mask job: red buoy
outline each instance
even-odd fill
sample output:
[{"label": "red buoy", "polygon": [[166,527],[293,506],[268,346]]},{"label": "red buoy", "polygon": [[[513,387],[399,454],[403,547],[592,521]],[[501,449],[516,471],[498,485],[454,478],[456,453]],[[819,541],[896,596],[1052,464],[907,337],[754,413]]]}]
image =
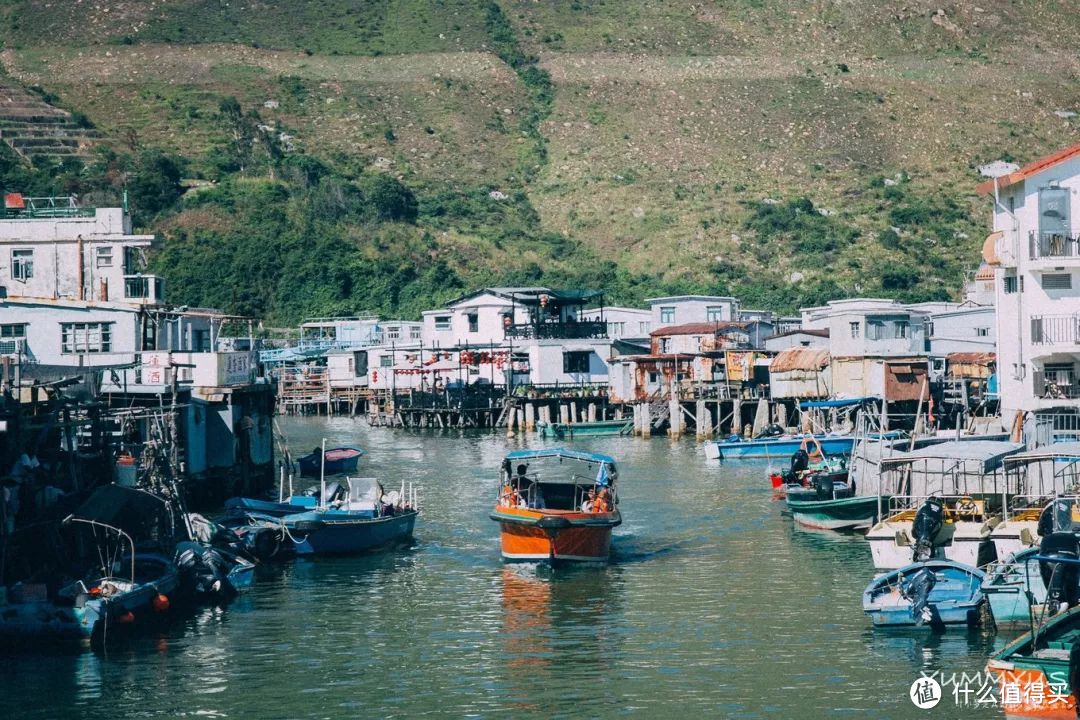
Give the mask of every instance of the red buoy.
[{"label": "red buoy", "polygon": [[156,612],[161,613],[168,611],[170,607],[170,602],[168,597],[163,594],[157,594],[152,601],[153,608]]}]

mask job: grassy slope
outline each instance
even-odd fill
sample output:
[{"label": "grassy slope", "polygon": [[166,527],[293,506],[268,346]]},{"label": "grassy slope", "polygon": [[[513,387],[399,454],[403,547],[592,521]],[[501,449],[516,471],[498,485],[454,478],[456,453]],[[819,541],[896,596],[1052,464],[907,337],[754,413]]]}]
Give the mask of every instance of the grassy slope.
[{"label": "grassy slope", "polygon": [[[915,297],[952,292],[975,265],[987,208],[971,194],[977,164],[1006,155],[1026,160],[1075,140],[1074,122],[1054,116],[1055,109],[1080,110],[1079,64],[1066,39],[1080,31],[1080,19],[1064,1],[909,2],[689,2],[685,0],[501,0],[522,51],[536,55],[555,82],[554,104],[540,126],[547,160],[536,163],[535,141],[522,131],[536,100],[509,67],[495,56],[485,3],[468,0],[292,3],[174,0],[159,3],[103,2],[109,13],[81,4],[26,0],[7,9],[5,67],[25,83],[42,85],[88,115],[120,145],[131,139],[191,156],[194,169],[225,140],[214,114],[220,97],[233,95],[297,137],[297,146],[339,164],[387,168],[428,196],[463,191],[482,204],[488,190],[518,191],[539,213],[542,232],[579,241],[575,257],[562,259],[582,276],[613,281],[604,259],[619,265],[618,287],[631,302],[653,281],[670,289],[735,290],[756,301],[791,305],[823,291],[852,293],[885,291]],[[494,271],[558,263],[558,243],[540,248],[494,242],[468,219],[429,223],[439,249],[470,280],[484,281]],[[772,213],[763,200],[787,201],[802,195],[832,214],[811,219]],[[901,178],[901,185],[886,188],[881,178]],[[898,268],[909,271],[907,280],[889,275]]]}]

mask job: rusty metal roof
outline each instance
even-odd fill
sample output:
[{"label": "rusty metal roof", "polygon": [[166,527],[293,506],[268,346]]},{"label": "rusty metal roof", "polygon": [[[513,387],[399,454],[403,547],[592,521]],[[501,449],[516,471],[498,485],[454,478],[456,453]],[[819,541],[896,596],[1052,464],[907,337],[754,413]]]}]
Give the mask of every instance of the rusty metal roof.
[{"label": "rusty metal roof", "polygon": [[654,337],[663,336],[692,335],[703,335],[714,334],[725,329],[736,328],[745,328],[745,324],[727,321],[717,322],[691,323],[662,327],[652,331],[650,335]]},{"label": "rusty metal roof", "polygon": [[819,371],[830,363],[830,352],[824,348],[800,348],[787,349],[780,352],[774,357],[770,366],[770,373],[786,372],[796,370],[811,371]]},{"label": "rusty metal roof", "polygon": [[996,361],[996,353],[992,352],[975,352],[957,352],[946,354],[946,360],[950,363],[967,364],[988,365]]}]

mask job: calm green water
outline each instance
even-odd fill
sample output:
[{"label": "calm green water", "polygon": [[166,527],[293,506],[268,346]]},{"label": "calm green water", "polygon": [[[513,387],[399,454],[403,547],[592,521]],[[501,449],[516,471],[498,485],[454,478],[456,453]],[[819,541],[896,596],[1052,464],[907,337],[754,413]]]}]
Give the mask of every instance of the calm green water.
[{"label": "calm green water", "polygon": [[617,561],[608,568],[547,569],[535,566],[505,567],[497,554],[497,526],[486,517],[494,494],[496,468],[507,449],[526,445],[499,435],[411,434],[367,427],[360,419],[297,419],[284,422],[294,451],[307,451],[325,435],[331,444],[357,444],[369,451],[362,464],[392,487],[403,478],[421,486],[422,513],[413,549],[363,558],[305,560],[261,568],[252,591],[225,609],[207,609],[158,637],[143,638],[99,654],[0,657],[0,718],[229,717],[233,718],[530,717],[902,718],[1000,716],[1000,712],[957,708],[949,696],[933,711],[916,710],[907,692],[918,671],[975,672],[1005,639],[992,631],[894,634],[872,631],[860,607],[860,593],[873,574],[865,541],[795,530],[773,502],[762,464],[720,465],[691,442],[599,438],[576,445],[613,454],[619,461],[624,525],[615,532]]}]

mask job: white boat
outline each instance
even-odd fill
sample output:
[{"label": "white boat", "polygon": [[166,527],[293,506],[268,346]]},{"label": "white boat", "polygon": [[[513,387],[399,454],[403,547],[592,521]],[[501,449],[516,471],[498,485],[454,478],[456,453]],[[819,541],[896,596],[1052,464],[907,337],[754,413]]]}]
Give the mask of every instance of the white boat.
[{"label": "white boat", "polygon": [[[1016,493],[1016,487],[1009,488],[1003,468],[1004,459],[1023,450],[1023,444],[986,440],[967,440],[942,443],[884,458],[880,462],[879,495],[888,502],[881,515],[883,519],[873,526],[867,535],[875,568],[879,570],[893,570],[912,563],[917,540],[929,543],[929,559],[947,559],[974,567],[979,567],[995,559],[994,545],[990,538],[994,518],[1001,518],[1003,496]],[[917,538],[913,532],[917,513],[931,497],[941,506],[942,522],[935,524],[933,537]]]},{"label": "white boat", "polygon": [[1004,462],[1005,471],[1009,477],[1009,485],[1017,488],[1019,493],[1002,497],[1003,509],[1002,520],[991,529],[991,538],[995,546],[998,558],[1005,558],[1026,548],[1038,545],[1040,540],[1039,521],[1044,509],[1057,498],[1080,498],[1080,442],[1072,441],[1052,444],[1007,457]]}]

